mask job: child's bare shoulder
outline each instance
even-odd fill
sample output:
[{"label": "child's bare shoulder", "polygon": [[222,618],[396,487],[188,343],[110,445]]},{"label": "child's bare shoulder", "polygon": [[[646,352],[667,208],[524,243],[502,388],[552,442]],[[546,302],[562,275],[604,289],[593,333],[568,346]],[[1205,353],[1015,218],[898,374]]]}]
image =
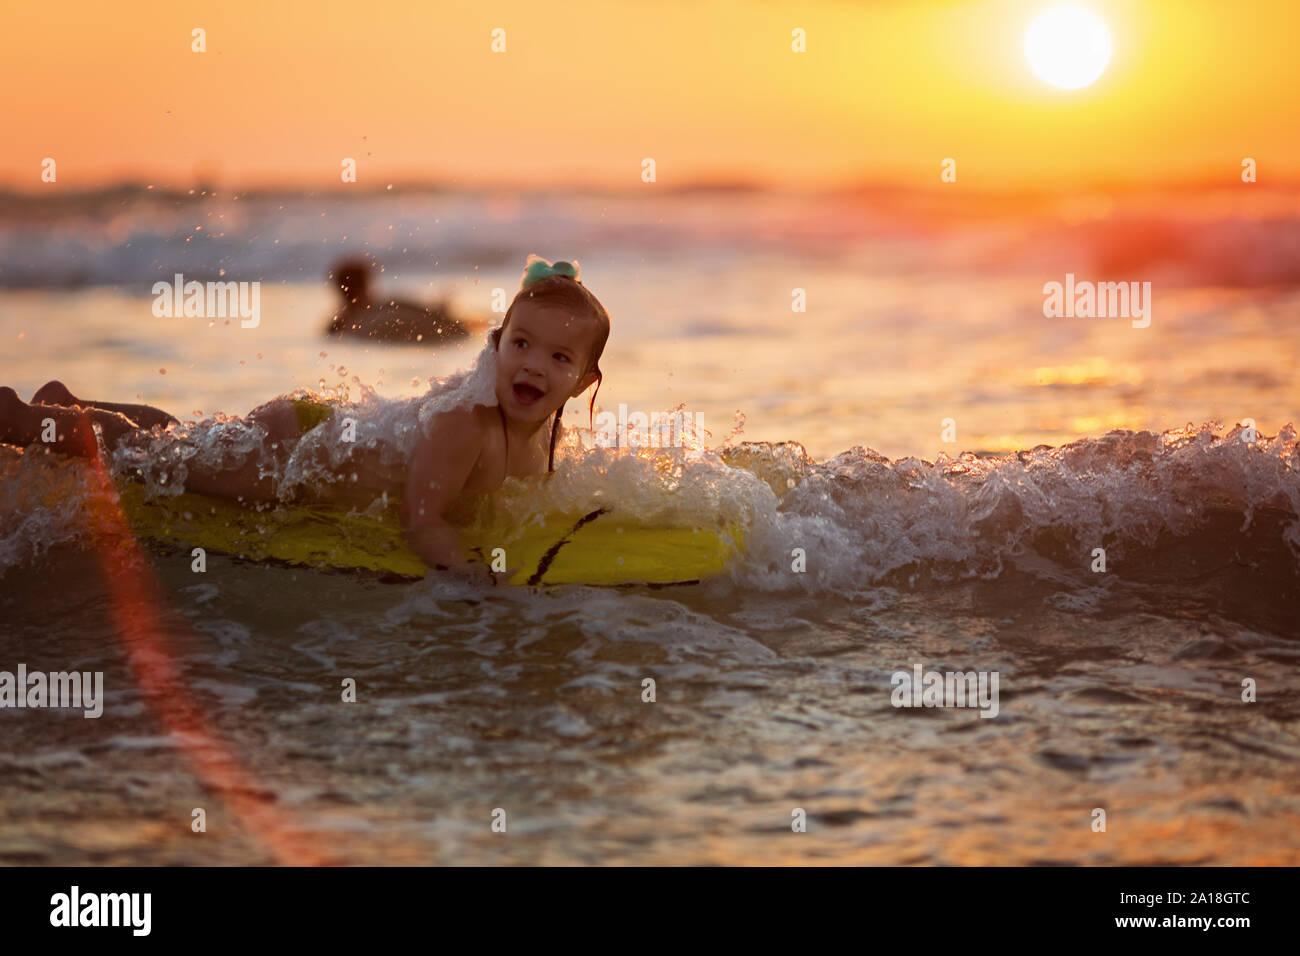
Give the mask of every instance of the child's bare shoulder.
[{"label": "child's bare shoulder", "polygon": [[476,406],[471,408],[460,407],[437,413],[423,430],[411,456],[407,481],[407,497],[423,508],[423,513],[442,513],[462,491],[478,492],[489,491],[499,483],[499,475],[505,464],[500,435],[492,429],[499,414],[495,408]]},{"label": "child's bare shoulder", "polygon": [[435,440],[461,439],[470,440],[476,437],[480,439],[487,433],[496,420],[490,408],[480,405],[471,407],[460,406],[440,412],[432,417],[425,432],[426,437]]},{"label": "child's bare shoulder", "polygon": [[412,460],[417,467],[420,462],[443,462],[442,467],[455,471],[467,468],[476,473],[485,462],[489,465],[499,457],[499,439],[494,428],[499,428],[495,410],[484,406],[459,407],[440,412],[431,419],[418,440]]}]

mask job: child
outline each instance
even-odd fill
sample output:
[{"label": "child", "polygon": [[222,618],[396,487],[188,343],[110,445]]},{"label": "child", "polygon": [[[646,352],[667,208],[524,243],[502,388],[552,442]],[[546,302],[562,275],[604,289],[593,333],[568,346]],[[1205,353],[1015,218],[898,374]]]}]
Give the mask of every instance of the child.
[{"label": "child", "polygon": [[[473,370],[440,392],[405,402],[387,402],[372,419],[338,421],[336,410],[321,403],[282,397],[253,410],[241,424],[247,436],[255,438],[258,451],[232,465],[221,455],[214,463],[197,454],[188,457],[183,486],[189,491],[255,501],[273,500],[309,483],[315,497],[341,502],[358,500],[357,487],[370,499],[383,492],[402,495],[402,522],[409,545],[430,565],[478,580],[488,573],[482,563],[467,561],[447,516],[462,493],[484,493],[499,487],[507,476],[523,477],[552,471],[565,401],[604,379],[598,365],[610,331],[609,313],[579,279],[578,263],[549,262],[530,254],[518,291],[500,327],[491,332]],[[91,425],[97,425],[114,459],[148,467],[159,454],[141,443],[159,435],[144,429],[173,429],[178,420],[152,407],[77,400],[61,383],[52,382],[38,390],[29,406],[10,388],[0,388],[0,441],[24,446],[42,438],[44,419],[54,419],[56,435],[48,447],[65,453],[93,457],[99,453]],[[348,421],[359,438],[346,444],[336,438]]]}]

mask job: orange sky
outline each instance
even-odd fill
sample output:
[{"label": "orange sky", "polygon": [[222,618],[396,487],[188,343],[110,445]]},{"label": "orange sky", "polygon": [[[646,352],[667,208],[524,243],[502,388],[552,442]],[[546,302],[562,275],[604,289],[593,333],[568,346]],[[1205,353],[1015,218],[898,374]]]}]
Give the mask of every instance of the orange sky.
[{"label": "orange sky", "polygon": [[[59,187],[75,189],[128,178],[170,184],[338,186],[340,159],[356,157],[363,186],[406,181],[573,183],[638,188],[642,157],[656,159],[660,184],[737,178],[801,186],[866,181],[933,185],[944,157],[956,158],[959,182],[976,188],[1027,185],[1065,187],[1117,180],[1156,183],[1193,179],[1237,181],[1243,155],[1258,160],[1260,181],[1300,178],[1300,4],[1293,0],[1075,0],[1107,23],[1115,46],[1110,65],[1097,83],[1081,91],[1057,91],[1031,74],[1022,49],[1027,24],[1055,0],[830,0],[790,3],[761,0],[603,0],[575,3],[227,0],[106,3],[6,0],[0,21],[0,76],[6,100],[0,186],[37,191],[42,157],[57,159]],[[808,53],[789,51],[793,27],[807,30]],[[208,53],[190,52],[190,30],[206,29]],[[506,29],[507,53],[490,52],[490,31]]]}]

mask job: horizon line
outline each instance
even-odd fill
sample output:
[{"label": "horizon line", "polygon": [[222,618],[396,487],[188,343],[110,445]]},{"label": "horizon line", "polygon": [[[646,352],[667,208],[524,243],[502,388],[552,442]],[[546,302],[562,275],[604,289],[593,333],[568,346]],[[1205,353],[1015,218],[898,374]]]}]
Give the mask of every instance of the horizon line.
[{"label": "horizon line", "polygon": [[175,198],[195,195],[339,197],[352,193],[371,197],[389,193],[534,194],[577,192],[599,195],[629,196],[650,187],[675,195],[706,192],[830,195],[899,193],[922,196],[950,192],[967,197],[1047,198],[1092,193],[1120,193],[1203,192],[1249,186],[1257,190],[1300,190],[1300,174],[1244,184],[1238,176],[1221,178],[1187,176],[1160,181],[1129,179],[1086,179],[1068,186],[1037,184],[986,183],[972,186],[960,183],[932,183],[864,178],[852,182],[801,185],[787,182],[746,179],[699,179],[676,183],[642,183],[626,186],[571,182],[537,183],[442,180],[408,178],[373,185],[356,183],[311,186],[292,181],[259,181],[241,185],[195,179],[191,183],[152,182],[140,177],[124,177],[69,189],[58,183],[39,183],[26,187],[0,181],[0,198],[25,200],[88,197],[117,193],[155,193]]}]

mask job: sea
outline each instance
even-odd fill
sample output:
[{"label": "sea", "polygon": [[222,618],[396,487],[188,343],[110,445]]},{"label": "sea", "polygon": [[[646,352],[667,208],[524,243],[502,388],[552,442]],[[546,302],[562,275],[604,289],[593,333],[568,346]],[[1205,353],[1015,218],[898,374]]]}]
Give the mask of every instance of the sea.
[{"label": "sea", "polygon": [[[200,436],[278,395],[305,390],[326,399],[413,398],[471,364],[481,342],[448,347],[335,341],[323,330],[338,301],[328,271],[344,255],[371,254],[381,292],[499,321],[529,254],[573,261],[613,318],[599,393],[566,406],[569,441],[550,483],[663,521],[721,515],[744,523],[747,545],[723,574],[692,585],[516,588],[265,564],[213,553],[198,574],[187,556],[103,531],[113,501],[101,467],[6,445],[0,462],[0,864],[1297,865],[1300,852],[1300,389],[1300,189],[1259,184],[977,195],[880,187],[791,191],[725,184],[623,191],[396,186],[353,193],[137,185],[82,192],[0,195],[0,381],[24,398],[54,378],[85,399],[159,405]],[[157,315],[155,284],[187,280],[259,282],[260,319]],[[30,671],[103,673],[103,712],[4,705],[3,678],[22,665]],[[998,708],[898,705],[910,674],[996,674]],[[697,426],[679,448],[598,440],[596,415],[685,412]],[[1049,286],[1136,282],[1129,314],[1052,314]]]}]

